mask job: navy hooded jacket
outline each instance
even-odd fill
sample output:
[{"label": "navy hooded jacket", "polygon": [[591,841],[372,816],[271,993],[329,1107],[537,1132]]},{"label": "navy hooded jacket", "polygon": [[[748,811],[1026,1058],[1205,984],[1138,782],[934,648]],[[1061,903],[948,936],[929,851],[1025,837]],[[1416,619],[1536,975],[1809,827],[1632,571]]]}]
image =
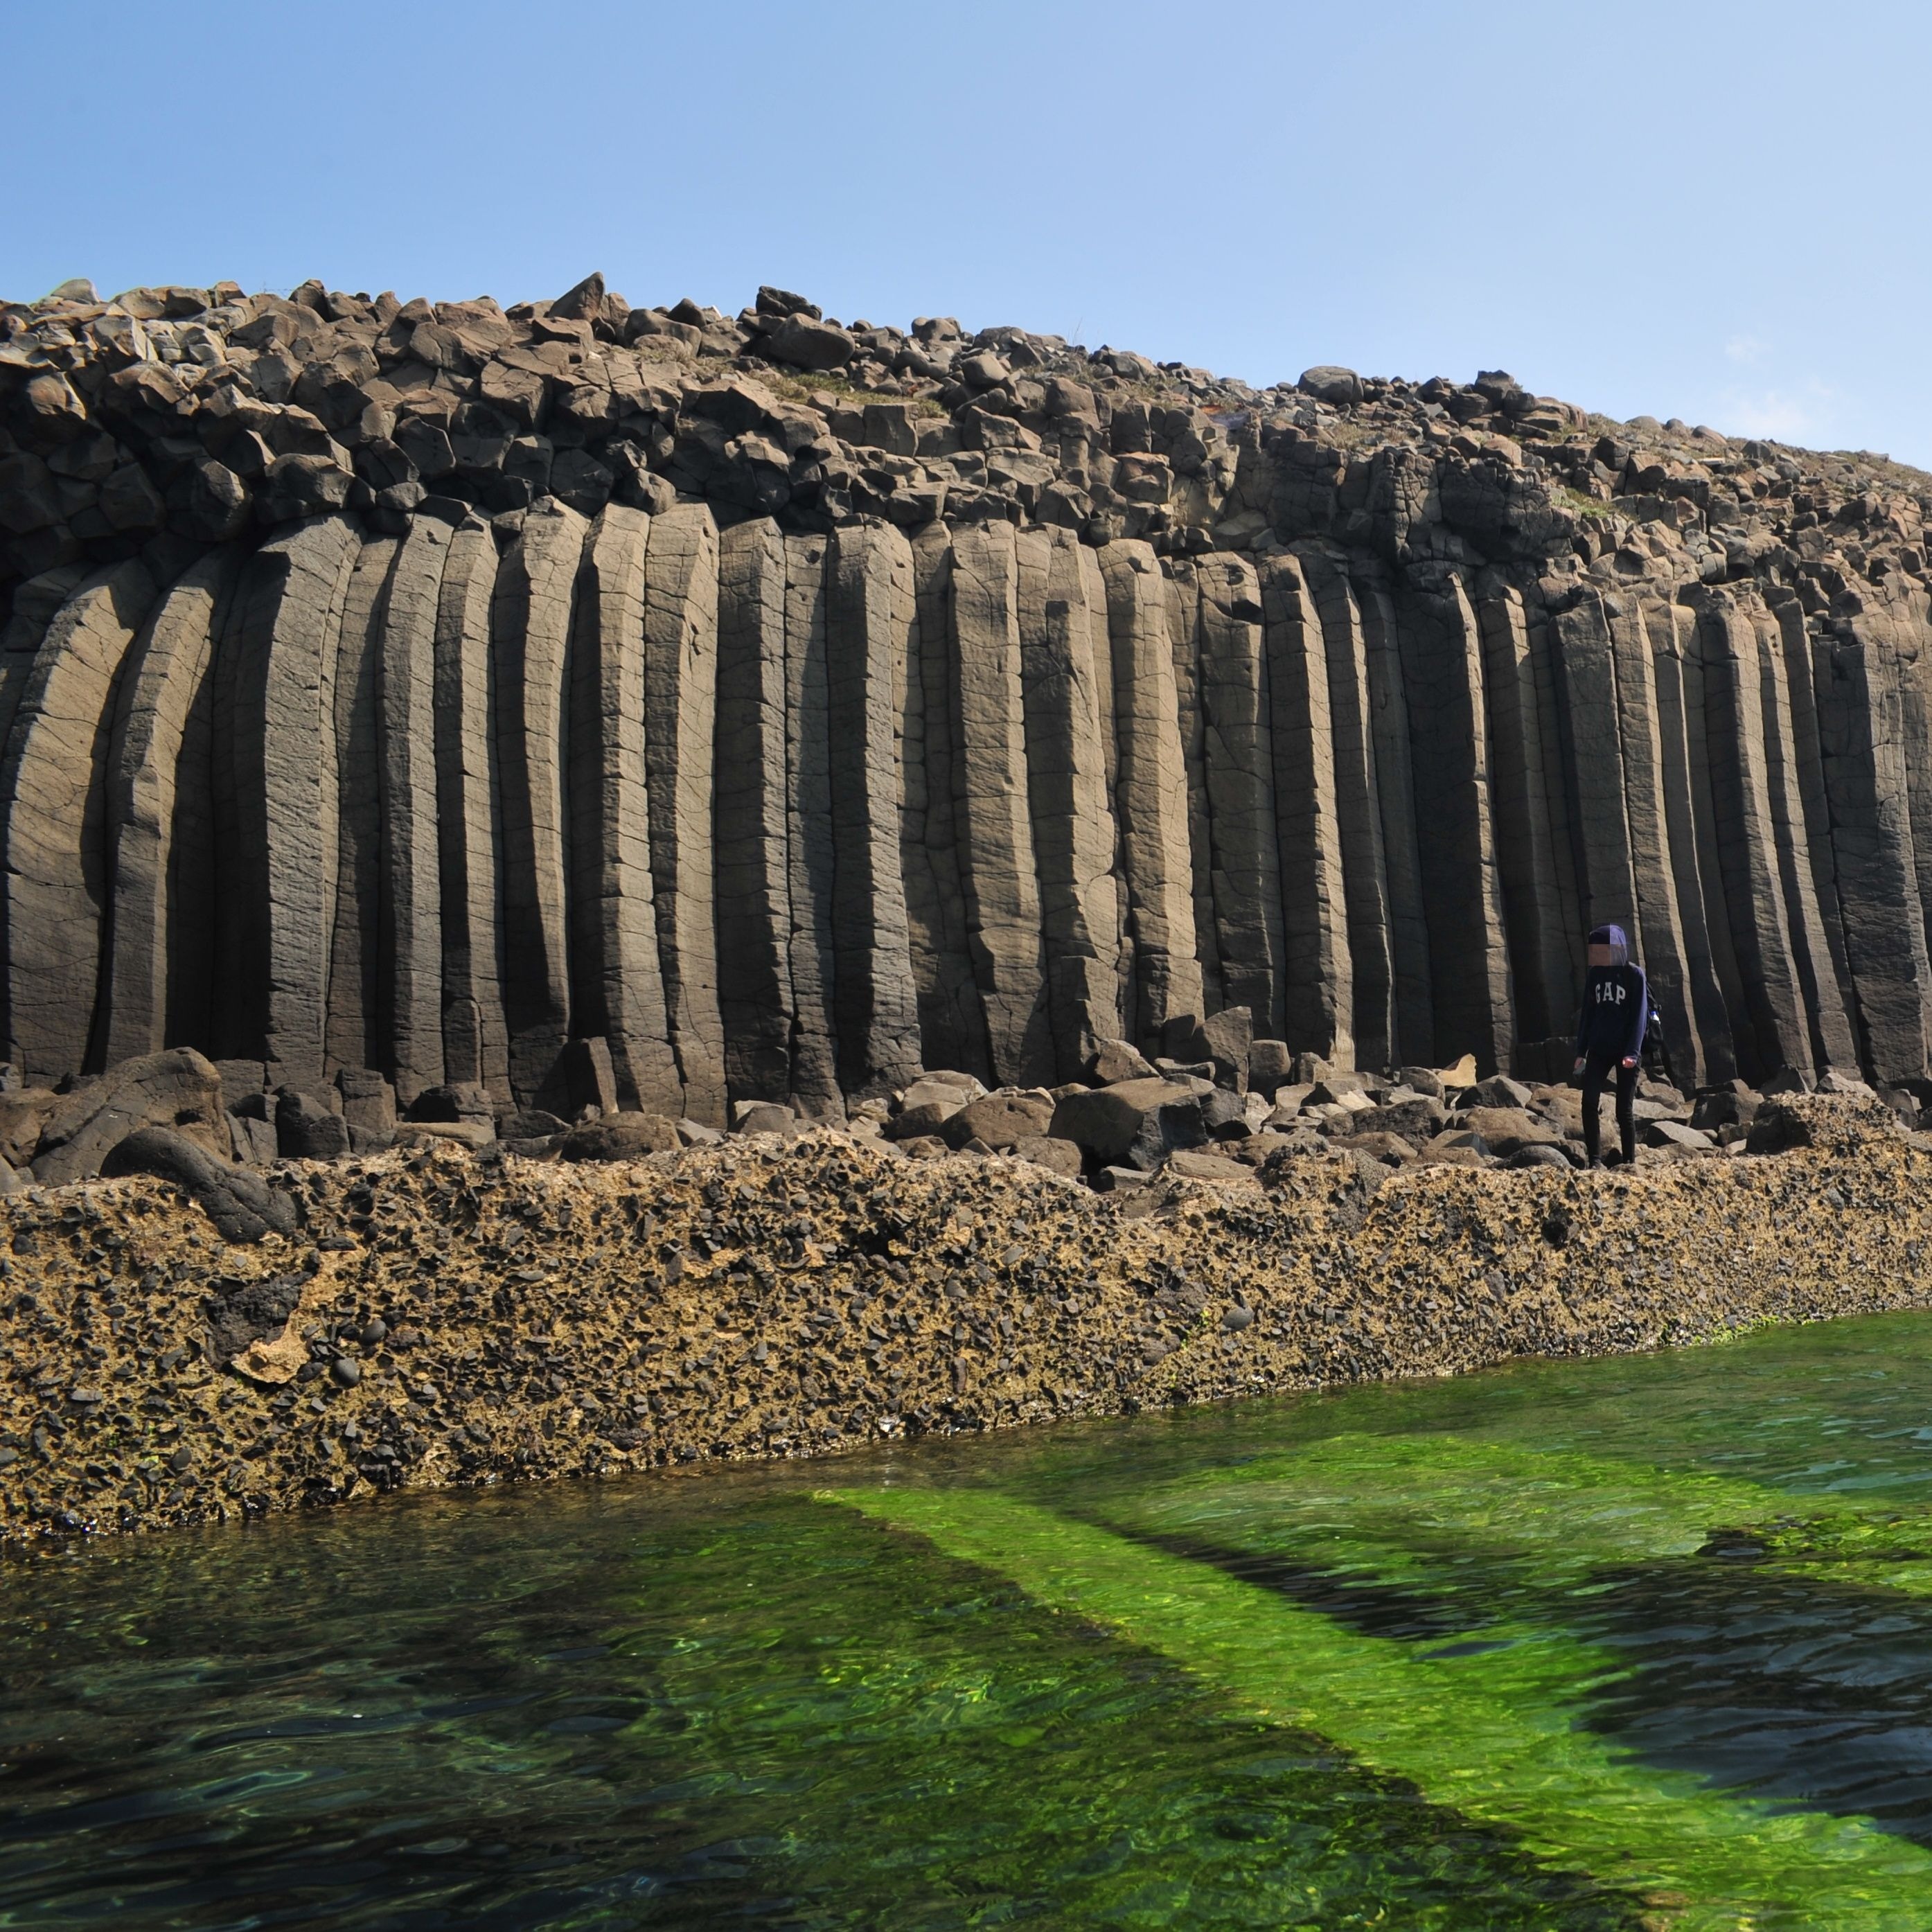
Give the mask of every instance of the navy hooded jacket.
[{"label": "navy hooded jacket", "polygon": [[1641,968],[1629,959],[1628,938],[1621,927],[1613,925],[1598,928],[1589,935],[1590,944],[1609,945],[1613,963],[1607,967],[1592,967],[1586,978],[1576,1045],[1578,1059],[1619,1060],[1640,1057],[1648,1022],[1649,1004],[1646,978]]}]

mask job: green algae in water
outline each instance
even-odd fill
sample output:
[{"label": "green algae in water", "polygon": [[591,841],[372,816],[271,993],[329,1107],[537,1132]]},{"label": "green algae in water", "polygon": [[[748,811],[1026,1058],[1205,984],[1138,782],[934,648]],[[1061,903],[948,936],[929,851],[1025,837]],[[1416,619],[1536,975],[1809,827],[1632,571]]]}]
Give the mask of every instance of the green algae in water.
[{"label": "green algae in water", "polygon": [[1931,1319],[1894,1316],[1634,1360],[1529,1365],[1496,1374],[884,1452],[836,1464],[445,1498],[217,1533],[105,1545],[0,1568],[0,1925],[156,1927],[950,1927],[1916,1928],[1932,1924]]}]

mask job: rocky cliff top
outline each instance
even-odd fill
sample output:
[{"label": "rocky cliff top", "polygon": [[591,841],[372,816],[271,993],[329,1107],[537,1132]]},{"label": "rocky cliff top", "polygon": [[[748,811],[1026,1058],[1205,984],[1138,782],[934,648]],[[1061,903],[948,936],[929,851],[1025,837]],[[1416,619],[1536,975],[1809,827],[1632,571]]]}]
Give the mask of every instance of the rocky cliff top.
[{"label": "rocky cliff top", "polygon": [[378,526],[440,501],[508,518],[547,494],[591,514],[613,499],[658,508],[680,497],[706,500],[722,522],[766,514],[799,532],[882,518],[906,527],[1001,519],[1066,526],[1093,543],[1144,537],[1166,554],[1262,550],[1312,536],[1378,550],[1397,566],[1502,566],[1559,602],[1566,582],[1646,580],[1652,589],[1755,578],[1813,586],[1820,613],[1856,578],[1923,578],[1932,476],[1868,453],[1820,454],[1643,416],[1620,422],[1528,391],[1503,372],[1414,382],[1325,367],[1264,390],[1199,369],[1004,326],[967,333],[950,317],[919,317],[907,328],[831,319],[800,296],[768,287],[735,317],[692,302],[635,309],[593,274],[554,302],[430,303],[300,286],[287,297],[244,295],[238,284],[134,290],[104,302],[86,281],[0,310],[0,600],[16,603],[22,580],[55,574],[26,603],[66,592],[76,572],[154,548],[167,568],[204,545],[344,507]]}]

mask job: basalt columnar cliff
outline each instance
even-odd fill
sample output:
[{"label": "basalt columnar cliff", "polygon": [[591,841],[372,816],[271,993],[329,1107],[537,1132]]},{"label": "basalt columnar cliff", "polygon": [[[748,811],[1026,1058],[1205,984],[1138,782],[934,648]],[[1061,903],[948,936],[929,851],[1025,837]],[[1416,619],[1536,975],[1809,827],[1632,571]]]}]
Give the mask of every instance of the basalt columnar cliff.
[{"label": "basalt columnar cliff", "polygon": [[839,326],[779,290],[742,313],[631,308],[595,277],[549,304],[159,288],[100,302],[85,284],[0,310],[0,1034],[19,1078],[38,1086],[178,1044],[306,1090],[370,1069],[411,1096],[454,1082],[527,1104],[569,1040],[603,1039],[623,1105],[721,1123],[731,1100],[778,1100],[817,1116],[940,1066],[1024,1087],[1072,1078],[1102,1039],[1171,1051],[1222,1009],[1249,1008],[1254,1032],[1346,1066],[1450,1063],[1546,1074],[1572,1019],[1584,930],[1607,919],[1634,928],[1683,1085],[1839,1068],[1894,1084],[1923,1080],[1932,1036],[1932,788],[1925,476],[1874,457],[1826,457],[1649,419],[1612,422],[1489,375],[1412,385],[1324,368],[1270,390],[1010,328]]}]

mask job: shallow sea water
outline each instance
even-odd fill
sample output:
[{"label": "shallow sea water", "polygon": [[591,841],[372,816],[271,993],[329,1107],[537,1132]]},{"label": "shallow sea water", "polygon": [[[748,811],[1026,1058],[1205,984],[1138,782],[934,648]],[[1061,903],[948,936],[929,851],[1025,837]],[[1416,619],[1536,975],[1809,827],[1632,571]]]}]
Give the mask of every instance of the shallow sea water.
[{"label": "shallow sea water", "polygon": [[825,1462],[417,1498],[227,1530],[95,1544],[0,1565],[0,1926],[158,1928],[1932,1928],[1932,1317],[1910,1315],[1756,1334],[1725,1346],[887,1449]]}]

